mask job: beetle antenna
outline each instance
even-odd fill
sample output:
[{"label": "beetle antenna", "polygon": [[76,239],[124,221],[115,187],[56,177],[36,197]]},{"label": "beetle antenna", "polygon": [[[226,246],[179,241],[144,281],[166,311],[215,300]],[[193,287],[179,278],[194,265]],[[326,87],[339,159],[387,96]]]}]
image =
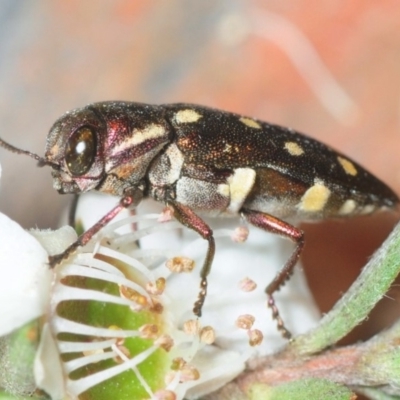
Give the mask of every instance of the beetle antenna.
[{"label": "beetle antenna", "polygon": [[48,161],[44,158],[36,154],[26,150],[23,150],[12,145],[0,138],[0,146],[14,153],[19,154],[25,154],[38,161],[38,166],[41,167],[47,165],[51,166],[54,168],[59,169],[58,165]]}]

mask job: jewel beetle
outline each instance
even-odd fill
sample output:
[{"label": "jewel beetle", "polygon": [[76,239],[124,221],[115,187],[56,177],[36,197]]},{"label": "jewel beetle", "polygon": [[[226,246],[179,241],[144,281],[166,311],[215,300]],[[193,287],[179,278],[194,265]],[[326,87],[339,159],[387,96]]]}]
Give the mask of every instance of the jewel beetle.
[{"label": "jewel beetle", "polygon": [[122,197],[120,202],[97,223],[85,232],[61,254],[49,258],[50,266],[55,266],[65,260],[80,246],[84,244],[123,209],[136,206],[142,199],[150,197],[169,206],[180,223],[196,232],[209,243],[201,273],[200,293],[192,311],[200,317],[207,292],[207,277],[211,268],[215,251],[215,243],[212,230],[199,214],[215,216],[241,216],[252,225],[292,240],[296,246],[293,253],[266,289],[268,303],[282,335],[287,338],[292,337],[280,316],[273,296],[290,276],[304,246],[304,233],[292,224],[298,221],[314,221],[373,213],[383,209],[393,209],[398,206],[399,198],[390,188],[350,158],[311,138],[293,130],[244,116],[197,105],[183,103],[162,105],[151,105],[131,102],[111,101],[95,103],[68,112],[56,121],[48,135],[44,157],[17,148],[0,139],[0,144],[9,150],[35,158],[41,166],[46,165],[52,167],[53,185],[58,192],[75,194],[95,190]]}]

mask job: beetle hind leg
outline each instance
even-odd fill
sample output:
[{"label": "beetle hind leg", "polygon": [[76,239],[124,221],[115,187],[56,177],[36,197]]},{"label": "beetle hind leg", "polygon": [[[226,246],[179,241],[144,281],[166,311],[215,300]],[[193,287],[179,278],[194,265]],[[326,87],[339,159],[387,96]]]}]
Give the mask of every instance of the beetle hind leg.
[{"label": "beetle hind leg", "polygon": [[292,240],[296,246],[292,254],[285,264],[275,277],[266,288],[265,291],[268,297],[268,307],[271,308],[273,317],[277,322],[277,326],[283,337],[290,339],[292,336],[290,332],[286,327],[281,317],[273,296],[274,293],[279,290],[290,277],[304,247],[304,235],[302,231],[295,227],[283,221],[268,214],[249,210],[242,210],[243,215],[249,223],[264,230]]}]

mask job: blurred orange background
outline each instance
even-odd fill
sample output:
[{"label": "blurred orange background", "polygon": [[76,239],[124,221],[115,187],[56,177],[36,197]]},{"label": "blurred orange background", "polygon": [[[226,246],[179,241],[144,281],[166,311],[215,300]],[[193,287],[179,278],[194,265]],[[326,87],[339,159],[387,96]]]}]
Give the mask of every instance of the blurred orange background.
[{"label": "blurred orange background", "polygon": [[[177,102],[193,102],[245,114],[300,130],[338,149],[359,162],[400,193],[400,1],[344,0],[225,0],[113,1],[43,0],[39,2],[7,0],[0,5],[0,109],[1,137],[17,146],[42,154],[48,130],[57,117],[69,109],[102,100],[128,100],[154,103]],[[374,217],[306,226],[307,244],[303,259],[310,283],[322,311],[327,311],[352,282],[367,259],[385,238],[398,218],[394,213]],[[61,211],[70,199],[53,191],[49,170],[36,168],[31,159],[0,150],[2,169],[0,209],[25,227],[55,228]],[[398,308],[399,291],[394,287],[379,311],[364,326],[364,337],[372,334],[391,321]]]}]

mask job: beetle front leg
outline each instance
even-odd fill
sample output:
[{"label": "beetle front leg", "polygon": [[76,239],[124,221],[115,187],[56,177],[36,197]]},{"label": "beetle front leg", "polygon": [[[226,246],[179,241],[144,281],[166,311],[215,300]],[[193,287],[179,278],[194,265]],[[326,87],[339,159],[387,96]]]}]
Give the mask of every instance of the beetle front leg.
[{"label": "beetle front leg", "polygon": [[59,264],[68,259],[78,248],[83,246],[87,244],[93,236],[97,233],[109,222],[113,219],[123,210],[129,207],[138,203],[141,199],[141,194],[142,193],[138,192],[133,194],[127,194],[123,197],[121,199],[117,205],[95,224],[78,237],[78,239],[68,247],[61,253],[53,256],[49,256],[49,262],[50,268],[54,268]]},{"label": "beetle front leg", "polygon": [[202,313],[202,309],[207,293],[207,276],[209,275],[214,257],[215,251],[215,242],[211,228],[198,216],[188,207],[177,202],[169,201],[168,205],[173,209],[175,218],[183,225],[196,232],[204,239],[208,241],[208,247],[206,256],[200,274],[201,279],[200,290],[197,301],[194,303],[193,312],[196,316],[200,317]]},{"label": "beetle front leg", "polygon": [[77,224],[76,217],[76,213],[78,205],[79,199],[79,194],[75,194],[74,193],[73,198],[70,204],[68,212],[68,225],[76,229],[76,222]]},{"label": "beetle front leg", "polygon": [[266,287],[265,291],[268,297],[268,305],[272,311],[273,318],[277,320],[277,326],[283,337],[290,339],[292,336],[290,332],[286,327],[280,315],[273,296],[273,293],[279,290],[282,285],[289,279],[304,247],[304,233],[297,228],[283,221],[268,214],[247,210],[242,210],[243,215],[249,223],[266,231],[288,238],[293,241],[296,245],[295,249],[292,254],[283,267],[278,273],[270,284]]}]

